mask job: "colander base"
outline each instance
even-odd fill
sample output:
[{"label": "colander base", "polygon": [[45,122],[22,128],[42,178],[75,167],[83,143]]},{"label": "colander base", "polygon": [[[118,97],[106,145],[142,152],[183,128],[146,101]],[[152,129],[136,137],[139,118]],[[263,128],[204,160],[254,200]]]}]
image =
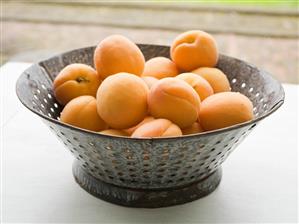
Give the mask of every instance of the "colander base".
[{"label": "colander base", "polygon": [[182,204],[196,200],[205,196],[213,192],[220,183],[222,175],[222,169],[219,168],[209,176],[204,179],[186,186],[174,188],[160,189],[135,189],[118,186],[104,182],[90,175],[81,167],[76,160],[73,165],[73,174],[76,181],[84,190],[98,198],[111,203],[128,207],[149,208],[155,208],[171,206]]}]

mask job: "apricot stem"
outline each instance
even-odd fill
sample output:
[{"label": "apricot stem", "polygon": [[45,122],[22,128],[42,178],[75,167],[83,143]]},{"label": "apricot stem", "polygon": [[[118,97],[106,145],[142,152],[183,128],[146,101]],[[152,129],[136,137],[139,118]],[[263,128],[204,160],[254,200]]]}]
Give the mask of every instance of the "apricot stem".
[{"label": "apricot stem", "polygon": [[85,78],[80,76],[76,78],[76,81],[80,83],[83,82],[88,82],[90,81]]}]

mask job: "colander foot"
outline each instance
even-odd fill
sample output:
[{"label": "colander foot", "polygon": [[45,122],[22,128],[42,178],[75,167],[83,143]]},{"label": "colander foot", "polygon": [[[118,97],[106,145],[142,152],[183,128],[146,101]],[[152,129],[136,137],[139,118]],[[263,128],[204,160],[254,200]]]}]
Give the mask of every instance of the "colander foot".
[{"label": "colander foot", "polygon": [[149,208],[155,208],[164,207],[182,204],[196,200],[209,194],[215,190],[220,183],[222,172],[221,168],[217,169],[214,173],[202,180],[183,187],[159,189],[152,190],[148,189],[137,189],[122,187],[107,183],[95,178],[89,174],[81,167],[76,160],[73,165],[73,174],[77,183],[86,191],[98,198],[111,203],[128,207]]}]

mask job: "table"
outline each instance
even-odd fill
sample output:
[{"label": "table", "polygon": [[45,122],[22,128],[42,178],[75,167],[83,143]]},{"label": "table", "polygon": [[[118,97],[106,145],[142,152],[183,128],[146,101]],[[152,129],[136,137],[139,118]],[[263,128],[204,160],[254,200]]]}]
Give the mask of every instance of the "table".
[{"label": "table", "polygon": [[88,222],[107,223],[198,223],[207,222],[218,223],[265,222],[297,222],[297,201],[298,129],[298,86],[285,84],[286,100],[284,105],[274,114],[260,123],[257,127],[231,155],[223,165],[223,178],[219,187],[210,195],[197,201],[178,206],[158,209],[137,209],[118,206],[97,199],[85,192],[74,182],[71,170],[73,159],[71,155],[42,122],[38,117],[24,108],[18,100],[15,93],[15,82],[22,71],[30,65],[26,63],[7,63],[1,69],[0,77],[1,103],[1,111],[3,115],[1,121],[1,167],[2,191],[1,195],[2,205],[1,211],[3,222],[37,222],[84,223]]}]

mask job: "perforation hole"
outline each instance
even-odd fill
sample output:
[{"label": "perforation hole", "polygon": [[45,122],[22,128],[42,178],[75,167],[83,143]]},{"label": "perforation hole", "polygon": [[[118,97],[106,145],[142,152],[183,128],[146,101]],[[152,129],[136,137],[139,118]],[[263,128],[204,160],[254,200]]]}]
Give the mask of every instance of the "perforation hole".
[{"label": "perforation hole", "polygon": [[242,83],[241,86],[241,88],[245,88],[246,87],[246,83]]},{"label": "perforation hole", "polygon": [[52,118],[52,116],[49,112],[48,115],[48,116]]},{"label": "perforation hole", "polygon": [[264,103],[263,108],[267,108],[267,104],[265,104]]},{"label": "perforation hole", "polygon": [[92,142],[87,143],[91,146],[95,146],[96,145]]},{"label": "perforation hole", "polygon": [[261,98],[260,100],[261,104],[264,100],[264,98]]},{"label": "perforation hole", "polygon": [[253,92],[253,88],[251,87],[249,90],[250,93]]},{"label": "perforation hole", "polygon": [[38,89],[36,89],[36,92],[39,94],[42,92]]},{"label": "perforation hole", "polygon": [[210,156],[208,155],[206,156],[202,159],[206,160],[210,158]]},{"label": "perforation hole", "polygon": [[43,109],[46,107],[42,104],[40,104]]},{"label": "perforation hole", "polygon": [[255,106],[253,109],[254,113],[257,109]]},{"label": "perforation hole", "polygon": [[238,81],[234,78],[234,80],[233,78],[231,82],[233,83],[233,84],[237,82]]},{"label": "perforation hole", "polygon": [[55,117],[58,118],[56,119],[60,121],[60,117],[59,116]]},{"label": "perforation hole", "polygon": [[253,124],[248,130],[252,130],[256,125],[257,124]]},{"label": "perforation hole", "polygon": [[37,94],[36,96],[34,93],[33,97],[37,100],[38,100]]},{"label": "perforation hole", "polygon": [[53,114],[55,111],[52,107],[51,107],[50,109]]},{"label": "perforation hole", "polygon": [[216,142],[215,145],[220,144],[222,142],[220,140]]},{"label": "perforation hole", "polygon": [[46,98],[44,98],[43,100],[47,105],[48,102]]},{"label": "perforation hole", "polygon": [[260,93],[256,93],[255,97],[257,97],[255,98],[259,97]]},{"label": "perforation hole", "polygon": [[32,100],[32,103],[35,107],[37,105],[34,100],[33,102]]},{"label": "perforation hole", "polygon": [[56,103],[54,103],[54,107],[57,108],[58,108],[58,104]]},{"label": "perforation hole", "polygon": [[43,84],[40,86],[45,90],[46,90],[46,86]]},{"label": "perforation hole", "polygon": [[51,94],[48,93],[47,95],[49,99],[53,99],[52,98]]}]

